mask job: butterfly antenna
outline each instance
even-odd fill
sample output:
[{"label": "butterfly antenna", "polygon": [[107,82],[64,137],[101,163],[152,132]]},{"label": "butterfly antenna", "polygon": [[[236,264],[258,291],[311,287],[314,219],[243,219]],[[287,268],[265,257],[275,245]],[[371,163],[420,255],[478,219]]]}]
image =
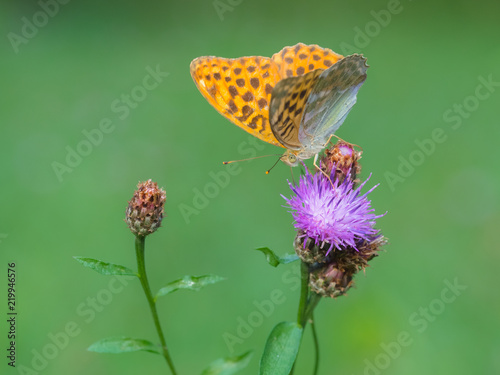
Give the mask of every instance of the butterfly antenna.
[{"label": "butterfly antenna", "polygon": [[269,174],[271,170],[275,167],[280,160],[281,158],[281,154],[279,159],[278,157],[278,159],[269,170],[266,171],[266,174]]},{"label": "butterfly antenna", "polygon": [[235,162],[239,162],[252,160],[265,157],[274,156],[282,156],[279,154],[268,154],[270,155],[265,155],[244,159],[229,161],[223,161],[224,166],[225,165],[230,164]]}]

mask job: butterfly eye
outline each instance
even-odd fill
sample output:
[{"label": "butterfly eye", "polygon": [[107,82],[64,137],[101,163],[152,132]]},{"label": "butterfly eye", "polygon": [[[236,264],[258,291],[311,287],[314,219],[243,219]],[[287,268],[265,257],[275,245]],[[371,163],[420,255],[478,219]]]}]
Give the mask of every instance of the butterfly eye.
[{"label": "butterfly eye", "polygon": [[291,164],[295,164],[297,161],[297,159],[295,155],[290,153],[288,156],[288,159]]}]

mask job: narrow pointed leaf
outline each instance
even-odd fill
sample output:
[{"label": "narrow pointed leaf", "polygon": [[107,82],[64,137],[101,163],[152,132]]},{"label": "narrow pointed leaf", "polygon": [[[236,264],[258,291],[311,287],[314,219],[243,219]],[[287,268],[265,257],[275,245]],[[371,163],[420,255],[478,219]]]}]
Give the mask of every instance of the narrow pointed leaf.
[{"label": "narrow pointed leaf", "polygon": [[251,359],[252,353],[249,351],[240,356],[223,358],[217,360],[211,363],[207,369],[205,369],[201,375],[230,375],[235,374],[247,366]]},{"label": "narrow pointed leaf", "polygon": [[180,289],[187,289],[197,291],[206,286],[212,284],[225,280],[225,278],[216,275],[212,275],[192,276],[187,275],[182,278],[169,283],[164,287],[159,290],[155,298],[169,294],[176,291]]},{"label": "narrow pointed leaf", "polygon": [[121,353],[141,351],[145,351],[153,353],[160,354],[158,347],[149,341],[140,339],[136,339],[125,337],[115,337],[113,338],[106,338],[92,344],[87,350],[100,353]]},{"label": "narrow pointed leaf", "polygon": [[105,262],[95,259],[75,256],[74,259],[75,259],[84,266],[93,270],[103,275],[128,275],[137,276],[136,272],[126,267],[119,265]]},{"label": "narrow pointed leaf", "polygon": [[261,359],[259,375],[288,375],[293,367],[300,345],[302,334],[302,329],[297,323],[289,322],[281,322],[274,327],[269,336]]},{"label": "narrow pointed leaf", "polygon": [[299,259],[299,257],[295,254],[287,254],[282,257],[277,256],[272,250],[267,247],[260,247],[262,248],[258,248],[255,250],[261,251],[266,257],[267,262],[271,265],[271,266],[276,267],[281,264],[286,264],[290,263]]}]

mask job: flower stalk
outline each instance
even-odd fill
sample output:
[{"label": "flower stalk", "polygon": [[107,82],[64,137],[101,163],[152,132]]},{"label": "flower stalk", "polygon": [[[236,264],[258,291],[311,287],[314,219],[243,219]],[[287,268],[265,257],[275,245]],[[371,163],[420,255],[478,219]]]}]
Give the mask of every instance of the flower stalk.
[{"label": "flower stalk", "polygon": [[309,270],[309,266],[305,263],[301,261],[301,291],[300,295],[298,311],[297,322],[302,328],[305,328],[307,321],[306,311],[308,306],[309,296],[309,277],[310,275]]},{"label": "flower stalk", "polygon": [[[321,296],[311,291],[309,285],[310,272],[309,265],[301,260],[301,290],[297,318],[297,322],[301,327],[303,331],[306,326],[308,321],[312,318],[314,310],[319,302],[321,298]],[[314,335],[316,353],[315,360],[315,373],[317,372],[318,362],[319,359],[318,352],[317,338],[314,326],[313,327],[313,337]],[[290,374],[293,375],[295,364]]]},{"label": "flower stalk", "polygon": [[160,323],[156,307],[156,302],[151,292],[146,272],[145,261],[145,236],[136,236],[135,245],[138,269],[138,275],[152,314],[155,326],[162,348],[162,353],[173,375],[177,375],[173,362],[167,347],[166,342]]},{"label": "flower stalk", "polygon": [[313,375],[317,375],[319,368],[319,342],[317,334],[316,327],[313,317],[311,313],[311,326],[313,337],[314,347],[315,351],[315,355]]}]

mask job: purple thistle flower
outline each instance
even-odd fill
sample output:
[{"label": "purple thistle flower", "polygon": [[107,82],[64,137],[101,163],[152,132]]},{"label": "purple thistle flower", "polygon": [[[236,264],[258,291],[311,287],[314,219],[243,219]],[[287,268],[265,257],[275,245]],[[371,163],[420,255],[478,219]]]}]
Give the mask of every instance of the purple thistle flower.
[{"label": "purple thistle flower", "polygon": [[312,175],[306,170],[306,174],[301,177],[297,186],[293,186],[289,181],[289,185],[293,193],[289,199],[282,195],[286,201],[295,221],[294,226],[302,235],[298,237],[304,237],[304,247],[309,237],[316,245],[323,246],[331,244],[326,254],[327,256],[334,247],[339,250],[348,247],[358,250],[357,244],[371,241],[378,236],[379,230],[374,228],[375,220],[385,215],[375,215],[374,210],[371,206],[371,201],[367,199],[367,195],[375,189],[377,185],[361,196],[360,191],[364,186],[371,176],[357,188],[353,189],[353,182],[348,174],[345,179],[341,182],[335,178],[335,168],[332,168],[331,181],[321,172]]}]

